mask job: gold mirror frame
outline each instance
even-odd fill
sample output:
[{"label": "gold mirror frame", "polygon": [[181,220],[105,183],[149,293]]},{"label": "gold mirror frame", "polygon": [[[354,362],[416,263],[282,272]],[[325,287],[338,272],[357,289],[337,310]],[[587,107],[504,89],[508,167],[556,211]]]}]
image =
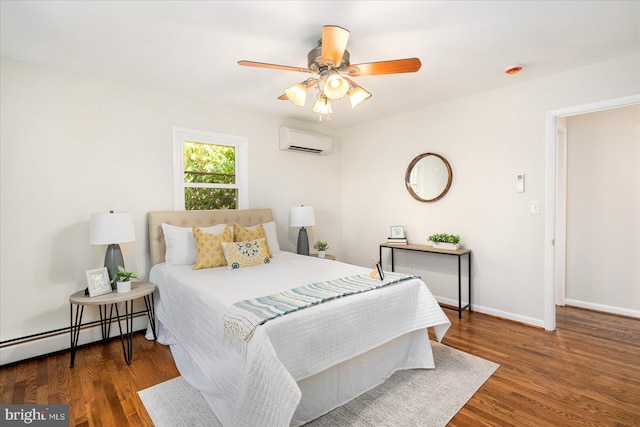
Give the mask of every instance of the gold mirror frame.
[{"label": "gold mirror frame", "polygon": [[[433,153],[423,153],[413,159],[406,170],[405,177],[405,184],[408,191],[412,197],[421,202],[433,202],[439,200],[447,194],[452,182],[452,170],[448,161],[441,155]],[[447,183],[444,189],[435,197],[431,199],[425,199],[419,196],[414,190],[411,183],[411,176],[413,169],[418,163],[419,161],[428,156],[434,156],[440,159],[446,167],[448,175]]]}]

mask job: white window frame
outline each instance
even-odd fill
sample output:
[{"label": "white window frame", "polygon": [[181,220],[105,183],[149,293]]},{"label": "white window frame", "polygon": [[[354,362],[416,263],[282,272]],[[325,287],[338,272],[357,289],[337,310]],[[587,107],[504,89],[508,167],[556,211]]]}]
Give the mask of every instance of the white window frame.
[{"label": "white window frame", "polygon": [[[185,210],[185,200],[184,193],[186,187],[227,188],[236,188],[238,192],[237,209],[247,209],[249,205],[248,182],[248,138],[244,137],[191,129],[178,127],[173,127],[173,142],[174,152],[173,159],[174,181],[174,210]],[[202,184],[190,183],[188,184],[184,182],[184,141],[192,142],[209,143],[209,144],[231,146],[235,147],[236,153],[235,157],[236,165],[236,184]]]}]

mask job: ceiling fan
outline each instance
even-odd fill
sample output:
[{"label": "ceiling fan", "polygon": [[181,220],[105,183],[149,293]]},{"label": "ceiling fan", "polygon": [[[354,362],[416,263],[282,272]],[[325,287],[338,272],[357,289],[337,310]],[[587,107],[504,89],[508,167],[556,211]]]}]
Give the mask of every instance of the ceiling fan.
[{"label": "ceiling fan", "polygon": [[331,100],[337,100],[347,95],[350,101],[351,107],[354,108],[373,95],[353,81],[351,77],[418,72],[422,64],[418,58],[412,58],[355,64],[350,64],[350,53],[345,49],[351,32],[339,26],[328,25],[322,27],[322,38],[318,41],[318,45],[307,54],[308,67],[304,68],[243,60],[238,61],[238,65],[317,74],[317,77],[311,77],[290,87],[278,99],[291,101],[298,106],[305,106],[308,89],[315,86],[318,91],[312,111],[321,114],[332,114]]}]

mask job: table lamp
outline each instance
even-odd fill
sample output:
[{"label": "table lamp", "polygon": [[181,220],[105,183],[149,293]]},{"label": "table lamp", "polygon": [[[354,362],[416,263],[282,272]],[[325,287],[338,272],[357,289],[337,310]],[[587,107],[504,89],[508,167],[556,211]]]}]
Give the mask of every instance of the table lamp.
[{"label": "table lamp", "polygon": [[293,207],[291,211],[291,227],[302,227],[299,231],[297,245],[297,254],[309,255],[309,243],[307,231],[304,227],[315,225],[315,220],[313,208],[308,206],[301,206],[299,207]]},{"label": "table lamp", "polygon": [[[135,239],[133,220],[131,213],[115,213],[111,211],[107,213],[92,214],[90,230],[90,244],[95,245],[108,245],[106,252],[104,266],[108,269],[109,278],[112,279],[118,271],[119,266],[125,267],[122,253],[119,244],[136,240]],[[115,285],[116,284],[112,284],[112,289]]]}]

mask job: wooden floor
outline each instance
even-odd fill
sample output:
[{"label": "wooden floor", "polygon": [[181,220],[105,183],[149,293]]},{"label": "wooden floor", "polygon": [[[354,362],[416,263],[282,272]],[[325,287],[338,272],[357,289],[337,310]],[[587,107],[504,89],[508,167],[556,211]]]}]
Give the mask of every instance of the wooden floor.
[{"label": "wooden floor", "polygon": [[[458,320],[457,313],[446,310],[453,324],[442,343],[501,364],[496,372],[450,422],[449,426],[640,426],[640,320],[613,316],[566,307],[558,309],[557,331],[551,333],[535,328],[475,313],[464,313],[462,320]],[[78,350],[74,369],[69,369],[69,355],[65,353],[0,368],[0,403],[70,404],[71,426],[152,426],[151,421],[136,392],[179,375],[168,347],[147,340],[139,333],[134,339],[133,363],[129,366],[124,363],[120,341],[115,339],[104,345],[92,345]]]},{"label": "wooden floor", "polygon": [[568,307],[557,307],[557,331],[550,332],[474,313],[468,318],[453,323],[442,343],[501,364],[497,371],[451,421],[452,426],[626,426],[640,426],[640,320],[609,315]]}]

